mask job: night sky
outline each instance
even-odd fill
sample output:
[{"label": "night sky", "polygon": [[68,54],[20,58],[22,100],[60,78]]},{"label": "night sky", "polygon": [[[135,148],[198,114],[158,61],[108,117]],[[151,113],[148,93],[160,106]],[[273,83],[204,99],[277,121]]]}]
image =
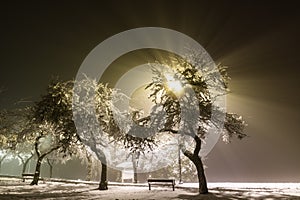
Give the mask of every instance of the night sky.
[{"label": "night sky", "polygon": [[181,32],[191,37],[200,43],[217,63],[221,62],[229,68],[231,94],[227,98],[228,110],[243,115],[248,124],[246,131],[249,137],[242,141],[235,140],[230,144],[218,143],[205,162],[207,166],[206,173],[209,181],[248,181],[267,182],[300,181],[300,113],[300,98],[299,87],[300,57],[299,53],[300,39],[300,8],[291,1],[180,1],[128,1],[79,1],[12,1],[8,4],[2,2],[0,6],[0,24],[1,28],[0,47],[0,90],[0,108],[11,108],[16,107],[15,102],[21,100],[25,102],[38,100],[52,77],[58,76],[65,80],[74,78],[83,60],[93,48],[110,36],[129,29],[149,26],[170,28]]}]

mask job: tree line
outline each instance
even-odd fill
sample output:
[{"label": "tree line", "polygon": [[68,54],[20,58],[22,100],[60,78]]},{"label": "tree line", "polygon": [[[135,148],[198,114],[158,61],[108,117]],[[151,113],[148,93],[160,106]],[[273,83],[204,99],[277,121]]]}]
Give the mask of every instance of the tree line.
[{"label": "tree line", "polygon": [[[208,193],[207,184],[201,154],[201,150],[209,129],[213,127],[222,135],[223,141],[228,142],[234,137],[241,139],[247,136],[244,132],[245,123],[240,115],[227,112],[214,104],[218,96],[226,95],[229,91],[228,86],[229,77],[224,66],[218,65],[217,70],[204,66],[201,55],[195,55],[192,63],[178,57],[174,57],[162,64],[170,66],[174,79],[181,80],[184,88],[192,93],[185,92],[180,97],[166,84],[167,78],[167,72],[159,67],[162,63],[152,64],[152,81],[145,89],[150,90],[151,94],[149,97],[155,105],[148,116],[140,117],[139,111],[131,110],[126,113],[120,112],[113,102],[119,101],[126,97],[119,91],[103,83],[99,83],[92,79],[86,77],[79,81],[70,80],[66,81],[55,80],[50,83],[39,101],[28,107],[10,110],[0,110],[0,145],[2,151],[15,151],[23,162],[23,173],[30,158],[36,156],[36,166],[32,185],[38,184],[42,162],[46,159],[51,167],[51,158],[62,160],[75,155],[83,157],[88,160],[95,158],[101,162],[101,176],[99,184],[99,190],[107,190],[107,157],[104,151],[109,148],[107,144],[113,143],[117,148],[121,146],[129,151],[128,156],[132,156],[133,163],[138,161],[143,152],[152,151],[156,148],[158,138],[157,134],[179,135],[184,138],[188,138],[192,141],[191,145],[179,144],[179,149],[193,164],[196,170],[199,184],[199,193]],[[191,111],[195,106],[197,111],[197,117],[184,121],[182,113],[187,112],[186,116],[195,116],[195,109]],[[199,74],[199,64],[203,68],[203,72]],[[217,95],[214,94],[209,90],[213,87]],[[158,127],[154,132],[148,127]],[[135,170],[135,179],[138,174]],[[141,129],[145,132],[140,133]]]}]

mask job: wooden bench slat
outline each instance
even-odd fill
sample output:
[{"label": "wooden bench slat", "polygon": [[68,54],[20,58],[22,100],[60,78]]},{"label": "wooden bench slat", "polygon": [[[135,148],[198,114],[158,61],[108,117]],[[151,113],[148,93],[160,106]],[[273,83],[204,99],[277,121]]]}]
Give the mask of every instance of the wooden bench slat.
[{"label": "wooden bench slat", "polygon": [[26,173],[22,174],[22,176],[34,176],[34,174],[24,174]]}]

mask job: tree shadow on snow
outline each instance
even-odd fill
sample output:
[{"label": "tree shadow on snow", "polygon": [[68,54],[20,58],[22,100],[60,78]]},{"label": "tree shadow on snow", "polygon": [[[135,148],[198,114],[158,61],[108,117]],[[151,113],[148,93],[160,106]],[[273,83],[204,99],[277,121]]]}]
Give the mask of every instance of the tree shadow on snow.
[{"label": "tree shadow on snow", "polygon": [[[261,188],[257,189],[232,189],[216,188],[211,190],[213,192],[206,194],[181,194],[176,197],[177,199],[194,200],[212,200],[216,199],[229,200],[236,199],[234,200],[239,200],[250,199],[254,200],[273,199],[285,199],[296,200],[300,200],[300,196],[296,196],[287,194],[283,194],[275,193],[277,194],[272,194],[273,191],[270,189],[264,189],[262,190]],[[197,193],[198,192],[193,189],[186,189],[189,191]]]},{"label": "tree shadow on snow", "polygon": [[75,191],[71,189],[70,190],[69,192],[61,191],[62,192],[57,191],[54,189],[46,191],[30,193],[27,193],[23,194],[19,193],[11,194],[12,193],[6,194],[0,194],[0,199],[3,200],[11,200],[24,199],[28,200],[41,199],[53,199],[57,198],[70,199],[74,200],[75,199],[83,199],[90,200],[99,199],[99,197],[91,196],[90,196],[89,192],[98,190],[98,188],[91,188],[93,189],[89,189],[80,191]]}]

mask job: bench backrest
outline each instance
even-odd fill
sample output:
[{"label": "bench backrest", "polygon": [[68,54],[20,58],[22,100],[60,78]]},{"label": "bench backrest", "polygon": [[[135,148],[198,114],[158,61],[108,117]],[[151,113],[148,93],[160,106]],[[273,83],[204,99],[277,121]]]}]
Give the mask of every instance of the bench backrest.
[{"label": "bench backrest", "polygon": [[148,179],[148,182],[175,182],[175,180],[173,179]]}]

